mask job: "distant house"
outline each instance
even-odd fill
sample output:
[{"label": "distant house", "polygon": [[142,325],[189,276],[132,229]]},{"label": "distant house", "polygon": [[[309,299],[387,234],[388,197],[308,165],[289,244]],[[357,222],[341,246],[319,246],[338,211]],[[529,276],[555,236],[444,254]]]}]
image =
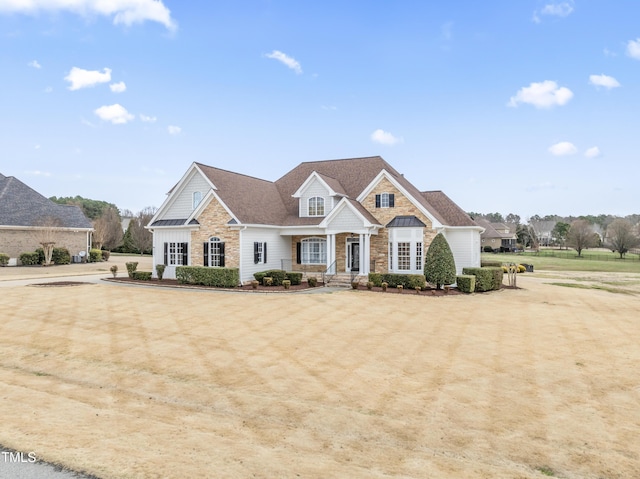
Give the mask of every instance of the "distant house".
[{"label": "distant house", "polygon": [[253,273],[269,269],[364,276],[371,272],[390,272],[422,275],[426,250],[437,233],[442,232],[451,246],[458,273],[466,266],[480,266],[480,227],[442,191],[421,192],[381,157],[367,157],[302,163],[275,182],[268,181],[197,163],[190,166],[147,226],[153,233],[154,264],[166,264],[165,277],[175,277],[175,266],[186,265],[238,267],[242,283],[253,279]]},{"label": "distant house", "polygon": [[92,225],[79,207],[57,204],[38,193],[14,177],[6,177],[0,173],[0,252],[9,255],[11,264],[17,264],[21,253],[34,251],[40,247],[38,237],[43,228],[53,228],[55,242],[54,246],[67,248],[72,256],[82,251],[88,252],[91,244]]},{"label": "distant house", "polygon": [[484,219],[477,219],[476,222],[485,229],[481,236],[481,243],[483,251],[486,247],[490,247],[493,251],[512,251],[516,248],[517,238],[515,227],[502,223],[492,223]]},{"label": "distant house", "polygon": [[540,245],[546,247],[550,246],[554,243],[555,237],[554,239],[553,231],[558,221],[552,220],[541,220],[539,221],[531,221],[530,223],[535,233],[537,238]]}]

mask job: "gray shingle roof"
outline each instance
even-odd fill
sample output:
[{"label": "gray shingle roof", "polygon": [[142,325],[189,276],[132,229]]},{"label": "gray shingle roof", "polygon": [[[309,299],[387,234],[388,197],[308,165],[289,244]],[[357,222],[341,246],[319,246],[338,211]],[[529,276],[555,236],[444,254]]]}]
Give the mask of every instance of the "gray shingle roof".
[{"label": "gray shingle roof", "polygon": [[50,219],[54,219],[63,227],[68,228],[91,229],[92,225],[79,207],[70,205],[60,205],[43,196],[14,177],[6,177],[0,173],[0,225],[7,226],[37,226]]},{"label": "gray shingle roof", "polygon": [[399,227],[425,227],[426,225],[419,219],[415,216],[412,215],[408,216],[397,216],[390,222],[386,226],[386,228]]}]

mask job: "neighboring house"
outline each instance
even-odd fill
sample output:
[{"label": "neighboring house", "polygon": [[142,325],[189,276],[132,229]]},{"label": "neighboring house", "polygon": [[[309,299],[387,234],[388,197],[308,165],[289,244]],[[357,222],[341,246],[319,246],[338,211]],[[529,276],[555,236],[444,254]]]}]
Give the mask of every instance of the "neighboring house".
[{"label": "neighboring house", "polygon": [[480,266],[480,227],[441,191],[421,192],[379,156],[302,163],[275,182],[260,179],[197,163],[193,163],[172,190],[147,227],[153,232],[154,264],[166,264],[165,277],[174,278],[177,265],[239,267],[241,282],[252,280],[255,272],[271,269],[335,274],[348,273],[364,276],[371,272],[423,273],[425,252],[436,233],[443,232],[451,247],[459,274],[464,266]]},{"label": "neighboring house", "polygon": [[39,240],[43,230],[47,229],[51,231],[51,238],[55,243],[54,247],[62,247],[67,248],[72,256],[77,255],[82,251],[89,252],[91,240],[92,225],[79,207],[75,206],[57,204],[38,193],[14,177],[6,177],[0,173],[0,253],[8,254],[11,259],[9,264],[17,264],[20,254],[34,251],[40,247]]},{"label": "neighboring house", "polygon": [[539,221],[531,221],[530,223],[535,233],[538,240],[539,245],[547,247],[554,244],[554,240],[553,231],[558,221],[550,220],[541,220]]},{"label": "neighboring house", "polygon": [[517,238],[515,227],[512,227],[503,223],[492,223],[484,219],[477,219],[476,223],[485,229],[481,236],[482,250],[486,247],[490,247],[495,251],[499,251],[503,252],[508,251],[512,251],[516,248]]}]

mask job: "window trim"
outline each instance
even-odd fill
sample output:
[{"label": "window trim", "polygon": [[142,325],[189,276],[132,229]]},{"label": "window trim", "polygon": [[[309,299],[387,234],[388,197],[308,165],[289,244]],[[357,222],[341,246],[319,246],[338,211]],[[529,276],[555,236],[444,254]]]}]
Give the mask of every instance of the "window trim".
[{"label": "window trim", "polygon": [[325,198],[321,196],[314,196],[308,198],[307,203],[307,215],[311,217],[325,216]]},{"label": "window trim", "polygon": [[213,267],[224,267],[224,242],[221,238],[216,236],[211,236],[206,244],[208,245],[206,253],[207,257],[206,266]]},{"label": "window trim", "polygon": [[202,192],[198,191],[194,191],[192,195],[192,209],[195,210],[201,202],[202,200]]},{"label": "window trim", "polygon": [[[313,265],[326,264],[327,260],[327,242],[326,238],[316,237],[309,237],[301,240],[301,264]],[[310,249],[311,245],[318,245],[318,251],[311,251]],[[317,261],[310,261],[313,259],[317,259]]]}]

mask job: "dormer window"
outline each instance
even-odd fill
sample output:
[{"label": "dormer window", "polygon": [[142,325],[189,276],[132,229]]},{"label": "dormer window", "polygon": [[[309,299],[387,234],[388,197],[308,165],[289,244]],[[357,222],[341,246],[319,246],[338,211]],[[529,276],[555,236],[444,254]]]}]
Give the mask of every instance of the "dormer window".
[{"label": "dormer window", "polygon": [[395,194],[385,193],[375,195],[376,208],[394,208],[395,198]]},{"label": "dormer window", "polygon": [[193,194],[192,199],[193,197],[193,209],[195,210],[201,201],[202,199],[202,193],[199,191],[195,191]]},{"label": "dormer window", "polygon": [[324,198],[322,197],[312,197],[308,199],[308,216],[325,216]]}]

